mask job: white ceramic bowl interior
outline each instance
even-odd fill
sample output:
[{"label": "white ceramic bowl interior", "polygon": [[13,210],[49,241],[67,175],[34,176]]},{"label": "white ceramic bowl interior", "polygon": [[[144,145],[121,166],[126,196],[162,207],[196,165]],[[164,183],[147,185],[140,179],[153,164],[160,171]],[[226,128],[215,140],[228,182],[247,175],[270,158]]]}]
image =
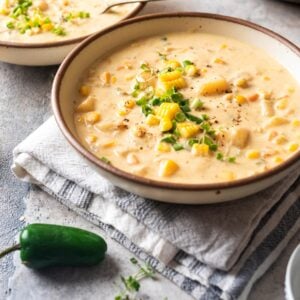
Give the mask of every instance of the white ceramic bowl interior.
[{"label": "white ceramic bowl interior", "polygon": [[54,83],[52,96],[54,112],[59,125],[68,140],[91,164],[101,174],[109,179],[116,185],[142,196],[168,202],[197,204],[221,202],[241,198],[270,186],[288,174],[299,165],[299,156],[291,162],[286,163],[281,169],[273,170],[268,176],[260,175],[244,180],[237,180],[233,183],[216,184],[190,187],[183,185],[169,185],[154,183],[150,180],[138,178],[130,174],[125,174],[115,168],[112,172],[111,167],[104,164],[91,155],[87,150],[82,147],[78,141],[73,122],[73,100],[78,89],[79,78],[95,60],[133,41],[147,36],[160,35],[171,32],[186,31],[197,28],[202,32],[226,36],[248,43],[264,50],[287,69],[300,82],[300,62],[299,49],[288,42],[263,28],[242,20],[208,14],[190,13],[181,13],[183,14],[150,15],[129,20],[103,31],[87,40],[83,43],[70,54],[59,70]]},{"label": "white ceramic bowl interior", "polygon": [[299,300],[300,298],[300,244],[299,244],[294,251],[291,256],[288,263],[285,280],[285,287],[286,299],[289,300]]}]

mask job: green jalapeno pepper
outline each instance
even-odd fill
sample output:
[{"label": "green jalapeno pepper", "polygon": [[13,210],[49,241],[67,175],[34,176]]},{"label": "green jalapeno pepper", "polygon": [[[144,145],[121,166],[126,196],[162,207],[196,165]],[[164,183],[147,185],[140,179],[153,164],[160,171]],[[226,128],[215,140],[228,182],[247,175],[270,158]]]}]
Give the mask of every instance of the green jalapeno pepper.
[{"label": "green jalapeno pepper", "polygon": [[107,248],[107,244],[100,236],[85,230],[77,228],[57,225],[43,224],[30,224],[21,231],[20,236],[19,244],[7,249],[0,254],[0,258],[9,253],[16,250],[20,250],[21,261],[28,267],[38,269],[53,266],[90,266],[100,263],[104,258]]}]

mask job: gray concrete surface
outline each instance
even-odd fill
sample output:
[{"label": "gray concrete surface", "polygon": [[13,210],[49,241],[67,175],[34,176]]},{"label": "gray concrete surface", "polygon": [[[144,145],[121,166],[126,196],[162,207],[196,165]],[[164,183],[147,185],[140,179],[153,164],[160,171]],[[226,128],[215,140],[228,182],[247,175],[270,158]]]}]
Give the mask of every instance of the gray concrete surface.
[{"label": "gray concrete surface", "polygon": [[[57,68],[53,67],[34,68],[17,66],[0,63],[0,81],[1,85],[0,98],[0,249],[11,243],[22,225],[20,219],[24,211],[24,204],[22,200],[28,190],[28,186],[16,180],[9,171],[12,160],[12,149],[33,130],[39,126],[51,112],[49,104],[50,90],[53,77]],[[300,45],[300,5],[284,3],[279,1],[263,0],[170,0],[170,1],[148,5],[140,14],[166,11],[191,10],[219,13],[247,19],[269,28],[285,36],[298,45]],[[262,295],[265,290],[271,291],[269,295],[263,299],[282,299],[283,293],[283,278],[285,265],[288,257],[299,238],[295,237],[293,242],[274,266],[259,283],[255,289],[252,298],[260,299],[256,295]],[[7,281],[13,270],[12,258],[10,256],[0,261],[0,299],[5,299],[7,294]]]}]

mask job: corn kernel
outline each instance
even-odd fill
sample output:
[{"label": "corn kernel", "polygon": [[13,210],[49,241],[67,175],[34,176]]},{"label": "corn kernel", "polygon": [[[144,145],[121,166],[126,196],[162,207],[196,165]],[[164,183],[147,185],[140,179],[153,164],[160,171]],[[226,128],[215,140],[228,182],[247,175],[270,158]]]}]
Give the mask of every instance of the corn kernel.
[{"label": "corn kernel", "polygon": [[162,103],[158,108],[156,112],[156,115],[160,118],[167,118],[171,120],[173,119],[178,112],[180,112],[180,108],[178,104],[176,103]]},{"label": "corn kernel", "polygon": [[159,124],[160,123],[159,119],[155,116],[151,114],[149,114],[146,119],[146,124],[150,126],[155,126]]},{"label": "corn kernel", "polygon": [[130,112],[126,109],[121,109],[118,111],[118,115],[121,116],[125,116]]},{"label": "corn kernel", "polygon": [[97,137],[98,136],[91,134],[87,136],[86,139],[87,143],[92,144],[90,143],[95,143],[97,141]]},{"label": "corn kernel", "polygon": [[295,127],[299,127],[300,125],[300,120],[296,119],[292,121],[292,125]]},{"label": "corn kernel", "polygon": [[181,64],[176,60],[169,60],[166,62],[167,66],[168,66],[174,69],[179,68],[177,67],[181,67]]},{"label": "corn kernel", "polygon": [[214,63],[221,64],[226,64],[224,60],[220,58],[215,58],[214,61]]},{"label": "corn kernel", "polygon": [[124,104],[125,107],[131,109],[135,106],[135,101],[131,99],[127,100],[126,100]]},{"label": "corn kernel", "polygon": [[298,150],[299,146],[300,145],[296,143],[292,143],[288,146],[288,150],[291,152],[294,152]]},{"label": "corn kernel", "polygon": [[86,85],[82,85],[80,88],[79,93],[80,91],[81,96],[87,96],[89,95],[91,91],[91,87]]},{"label": "corn kernel", "polygon": [[0,14],[3,15],[7,16],[8,14],[9,16],[9,10],[8,10],[4,8],[0,10]]},{"label": "corn kernel", "polygon": [[209,152],[209,146],[205,144],[194,144],[191,151],[193,155],[198,156],[208,156]]},{"label": "corn kernel", "polygon": [[166,117],[162,118],[160,121],[160,126],[159,124],[160,130],[161,132],[165,132],[171,130],[173,126],[173,124],[171,120],[172,119],[170,119]]},{"label": "corn kernel", "polygon": [[284,160],[283,161],[282,157],[277,156],[274,158],[274,162],[277,163],[282,163]]},{"label": "corn kernel", "polygon": [[101,80],[103,84],[110,84],[111,82],[111,73],[109,72],[103,72],[100,77]]},{"label": "corn kernel", "polygon": [[161,83],[162,85],[166,91],[171,89],[173,88],[180,89],[185,88],[187,84],[186,83],[185,79],[182,77],[180,78],[168,81],[162,82]]},{"label": "corn kernel", "polygon": [[282,98],[284,99],[281,99],[277,101],[275,106],[276,106],[277,109],[283,110],[287,108],[288,104],[288,99],[286,98]]},{"label": "corn kernel", "polygon": [[237,79],[235,83],[236,86],[242,88],[246,88],[248,87],[248,83],[246,79],[244,78],[239,78],[241,79]]},{"label": "corn kernel", "polygon": [[185,67],[185,68],[187,75],[191,76],[191,77],[199,75],[198,74],[198,70],[196,66],[194,65],[189,65]]},{"label": "corn kernel", "polygon": [[173,175],[177,170],[178,172],[179,167],[174,161],[170,160],[165,160],[160,163],[159,174],[159,176],[163,177],[167,177]]},{"label": "corn kernel", "polygon": [[234,97],[236,103],[240,105],[241,105],[247,102],[247,98],[245,96],[241,95],[236,95],[235,98]]},{"label": "corn kernel", "polygon": [[269,81],[270,79],[270,77],[269,76],[265,76],[262,78],[266,81]]},{"label": "corn kernel", "polygon": [[256,159],[260,158],[260,152],[257,150],[250,150],[246,153],[246,157],[249,159]]},{"label": "corn kernel", "polygon": [[275,142],[277,145],[281,145],[287,142],[287,138],[283,135],[279,135],[279,136],[275,138]]},{"label": "corn kernel", "polygon": [[53,24],[49,23],[45,24],[44,24],[41,26],[42,30],[47,32],[52,30],[53,28]]},{"label": "corn kernel", "polygon": [[94,124],[100,121],[101,120],[101,116],[100,113],[99,113],[95,111],[91,112],[89,112],[85,114],[85,121],[89,124]]},{"label": "corn kernel", "polygon": [[199,132],[200,128],[199,126],[193,123],[185,122],[181,123],[178,123],[177,125],[177,129],[181,137],[188,138],[195,136],[198,132]]},{"label": "corn kernel", "polygon": [[222,44],[220,47],[220,49],[224,49],[228,48],[228,45],[226,44]]},{"label": "corn kernel", "polygon": [[251,95],[248,97],[248,99],[250,102],[254,102],[258,100],[259,96],[259,94],[257,93],[255,93]]},{"label": "corn kernel", "polygon": [[166,152],[170,152],[171,151],[171,147],[170,144],[164,143],[163,142],[158,144],[157,143],[156,150],[156,151],[166,153]]}]

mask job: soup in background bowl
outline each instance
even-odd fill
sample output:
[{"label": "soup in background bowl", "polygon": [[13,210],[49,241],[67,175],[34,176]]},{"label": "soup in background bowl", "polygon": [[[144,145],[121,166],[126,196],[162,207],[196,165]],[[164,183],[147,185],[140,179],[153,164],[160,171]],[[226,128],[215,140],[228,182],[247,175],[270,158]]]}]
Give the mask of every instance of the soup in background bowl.
[{"label": "soup in background bowl", "polygon": [[[138,194],[163,201],[187,203],[209,203],[234,199],[254,193],[282,178],[294,169],[299,161],[300,123],[300,107],[297,101],[300,97],[299,78],[299,49],[273,33],[247,22],[231,18],[206,14],[172,14],[148,16],[129,21],[101,33],[82,44],[66,61],[59,71],[55,81],[53,92],[54,109],[59,125],[72,145],[91,162],[96,169],[114,183]],[[168,18],[175,18],[169,23]]]}]

